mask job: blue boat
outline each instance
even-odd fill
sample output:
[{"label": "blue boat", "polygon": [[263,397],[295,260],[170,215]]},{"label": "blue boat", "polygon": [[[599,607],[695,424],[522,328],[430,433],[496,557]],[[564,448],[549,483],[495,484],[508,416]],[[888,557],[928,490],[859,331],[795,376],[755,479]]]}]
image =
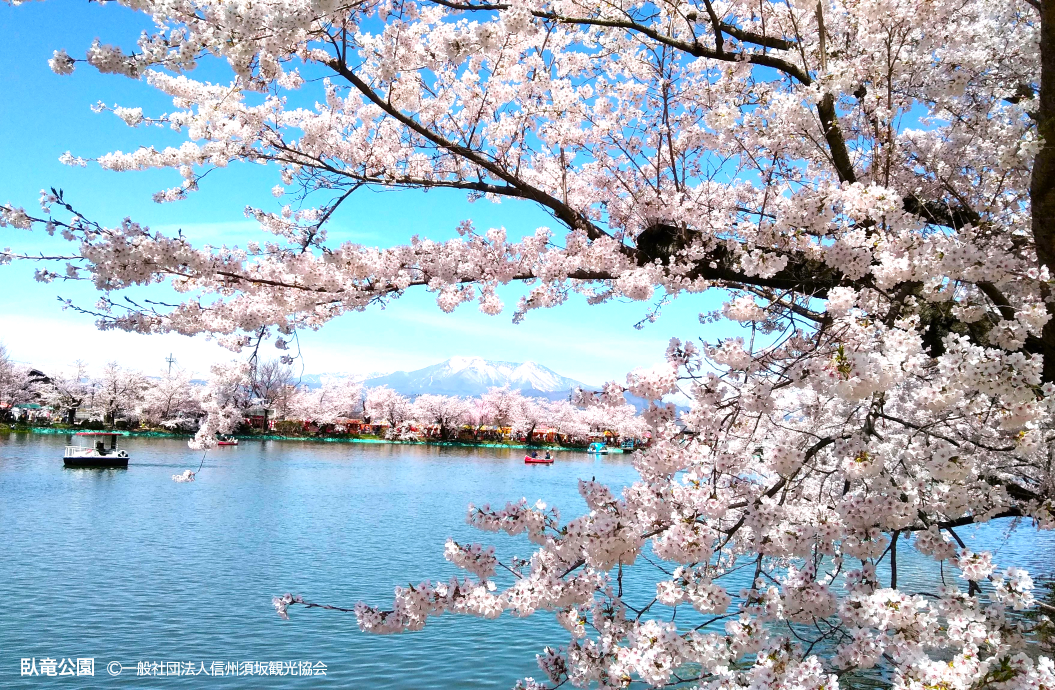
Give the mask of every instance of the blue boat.
[{"label": "blue boat", "polygon": [[587,452],[593,454],[608,454],[609,450],[605,444],[601,442],[593,442],[587,447]]}]

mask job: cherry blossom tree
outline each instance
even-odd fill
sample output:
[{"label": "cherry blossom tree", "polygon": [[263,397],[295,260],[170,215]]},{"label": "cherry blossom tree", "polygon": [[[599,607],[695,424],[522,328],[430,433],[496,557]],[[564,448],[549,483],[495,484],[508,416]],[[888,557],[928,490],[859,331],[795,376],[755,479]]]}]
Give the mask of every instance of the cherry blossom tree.
[{"label": "cherry blossom tree", "polygon": [[507,426],[513,426],[515,422],[521,415],[521,410],[526,400],[520,391],[495,387],[490,389],[481,398],[481,403],[485,411],[485,415],[494,425],[502,427]]},{"label": "cherry blossom tree", "polygon": [[452,430],[456,434],[458,429],[467,418],[467,402],[457,397],[429,394],[423,394],[416,397],[411,406],[411,416],[422,424],[436,427],[441,441],[450,437]]},{"label": "cherry blossom tree", "polygon": [[542,399],[525,397],[516,406],[512,421],[513,434],[523,434],[526,444],[531,445],[534,440],[533,436],[537,427],[549,424],[551,416],[549,401]]},{"label": "cherry blossom tree", "polygon": [[332,424],[341,418],[352,419],[364,414],[364,385],[348,378],[333,377],[325,379],[318,389],[301,388],[296,391],[290,403],[290,416],[296,419],[323,424]]},{"label": "cherry blossom tree", "polygon": [[611,432],[614,436],[631,439],[636,438],[643,438],[648,430],[648,426],[632,405],[622,404],[602,407],[588,407],[582,414],[582,421],[588,428],[590,432],[596,433]]},{"label": "cherry blossom tree", "polygon": [[370,389],[367,393],[365,409],[371,423],[376,424],[387,424],[391,430],[395,430],[402,424],[411,418],[411,403],[406,397],[385,386]]},{"label": "cherry blossom tree", "polygon": [[32,402],[38,398],[38,379],[30,374],[30,368],[11,359],[4,345],[0,342],[0,419],[8,418],[12,407],[20,404]]},{"label": "cherry blossom tree", "polygon": [[196,430],[202,412],[199,386],[193,385],[190,372],[177,368],[175,372],[164,368],[157,377],[147,380],[138,412],[140,420],[149,424],[175,430]]},{"label": "cherry blossom tree", "polygon": [[141,372],[123,367],[116,361],[111,361],[105,365],[99,377],[94,380],[95,395],[93,397],[93,405],[104,422],[113,426],[119,413],[134,414],[141,404],[147,387],[147,381]]},{"label": "cherry blossom tree", "polygon": [[76,360],[68,371],[51,372],[47,377],[47,382],[40,385],[38,391],[44,403],[58,413],[67,425],[75,422],[77,410],[81,407],[91,404],[93,393],[93,384],[88,374],[87,364],[80,360]]},{"label": "cherry blossom tree", "polygon": [[[173,111],[149,113],[133,104],[102,106],[133,127],[167,126],[187,135],[182,145],[87,157],[71,151],[63,161],[121,171],[171,168],[181,181],[155,198],[174,202],[196,191],[207,173],[240,160],[276,167],[275,197],[293,198],[279,210],[247,208],[270,238],[244,247],[197,247],[128,219],[115,226],[83,217],[58,189],[43,192],[39,213],[10,203],[0,211],[2,225],[60,233],[74,245],[67,257],[38,257],[12,249],[3,258],[44,260],[38,279],[90,279],[104,294],[93,312],[102,327],[145,332],[214,333],[235,349],[271,338],[285,348],[295,332],[422,287],[447,311],[474,299],[485,313],[500,313],[499,285],[525,283],[516,318],[582,294],[592,303],[621,298],[651,303],[646,322],[666,300],[714,290],[726,302],[716,317],[744,327],[743,335],[716,342],[672,341],[662,363],[583,401],[622,407],[625,390],[648,400],[653,445],[633,458],[642,479],[618,495],[590,480],[579,485],[590,512],[563,522],[554,509],[524,502],[468,510],[473,526],[527,537],[538,547],[529,561],[505,562],[514,582],[496,585],[497,555],[487,547],[448,542],[445,553],[468,577],[398,589],[392,608],[356,607],[360,627],[375,632],[414,631],[445,610],[489,617],[551,610],[568,630],[568,642],[539,656],[543,680],[525,679],[522,687],[694,683],[707,688],[834,688],[846,673],[878,666],[895,688],[1047,687],[1055,683],[1052,660],[1025,655],[1026,631],[1013,612],[1033,605],[1029,574],[967,548],[956,530],[966,525],[1013,519],[1044,530],[1055,526],[1051,465],[1055,395],[1055,146],[1055,7],[1051,0],[884,0],[759,3],[725,0],[620,4],[559,0],[369,0],[351,5],[324,0],[120,0],[151,17],[156,27],[127,50],[97,40],[80,58],[57,49],[51,68],[68,75],[79,65],[143,80],[174,100]],[[326,223],[352,193],[371,188],[456,189],[475,199],[520,200],[549,212],[554,224],[518,239],[464,222],[453,241],[422,239],[383,249],[327,242]],[[948,578],[940,592],[918,592],[898,577],[898,557],[910,546]],[[185,297],[175,307],[117,299],[123,289],[167,281]],[[655,568],[655,597],[638,602],[622,590],[624,568]],[[226,59],[231,81],[211,84],[189,77],[199,60]],[[681,418],[664,397],[680,390],[692,400]],[[725,586],[742,571],[753,574],[743,591]],[[303,599],[289,595],[274,600],[280,614]],[[684,626],[689,610],[704,619]]]},{"label": "cherry blossom tree", "polygon": [[587,411],[600,408],[590,408],[586,411],[566,400],[552,402],[550,407],[551,411],[548,421],[560,439],[564,442],[586,439],[590,429],[586,421]]},{"label": "cherry blossom tree", "polygon": [[194,437],[188,444],[192,449],[207,450],[216,447],[219,435],[230,434],[237,430],[245,421],[245,414],[254,401],[252,389],[253,370],[248,362],[234,361],[212,365],[206,387],[200,394],[201,406],[205,416]]},{"label": "cherry blossom tree", "polygon": [[483,398],[474,398],[467,403],[465,415],[465,422],[472,430],[474,440],[480,440],[483,427],[488,426],[493,424],[494,420],[491,414],[491,406],[485,403]]},{"label": "cherry blossom tree", "polygon": [[280,419],[285,416],[296,389],[291,366],[280,359],[261,361],[251,357],[249,386],[253,396],[264,411],[264,429],[268,428],[268,418],[273,409]]}]

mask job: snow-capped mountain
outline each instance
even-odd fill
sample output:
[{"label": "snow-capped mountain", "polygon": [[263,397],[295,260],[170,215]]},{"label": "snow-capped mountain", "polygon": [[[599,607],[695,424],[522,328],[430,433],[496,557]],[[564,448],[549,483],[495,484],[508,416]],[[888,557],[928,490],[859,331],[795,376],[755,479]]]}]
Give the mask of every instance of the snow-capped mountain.
[{"label": "snow-capped mountain", "polygon": [[383,376],[389,372],[376,371],[367,373],[335,373],[311,374],[305,374],[301,376],[293,376],[298,384],[311,389],[316,389],[321,387],[324,381],[329,380],[347,380],[353,382],[362,382],[374,378]]},{"label": "snow-capped mountain", "polygon": [[480,396],[493,387],[506,387],[521,391],[529,397],[542,397],[554,400],[566,398],[569,392],[586,384],[559,374],[546,367],[533,362],[518,363],[487,360],[480,357],[454,357],[444,362],[413,371],[401,371],[365,380],[364,384],[371,387],[387,386],[405,395],[416,395],[424,393],[463,396]]}]

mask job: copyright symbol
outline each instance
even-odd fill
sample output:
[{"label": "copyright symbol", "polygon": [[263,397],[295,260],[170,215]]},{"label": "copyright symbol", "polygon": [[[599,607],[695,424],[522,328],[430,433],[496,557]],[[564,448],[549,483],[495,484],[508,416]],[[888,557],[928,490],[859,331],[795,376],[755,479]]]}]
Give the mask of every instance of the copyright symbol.
[{"label": "copyright symbol", "polygon": [[123,668],[122,664],[118,661],[111,661],[107,666],[107,670],[110,675],[115,676],[119,675],[122,672]]}]

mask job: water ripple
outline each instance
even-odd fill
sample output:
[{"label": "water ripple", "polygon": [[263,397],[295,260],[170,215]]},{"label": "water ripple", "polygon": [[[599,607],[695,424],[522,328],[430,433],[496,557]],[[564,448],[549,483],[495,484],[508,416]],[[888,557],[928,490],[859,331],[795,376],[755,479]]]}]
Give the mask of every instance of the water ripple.
[{"label": "water ripple", "polygon": [[[562,644],[568,639],[550,615],[487,621],[443,615],[418,634],[384,637],[361,634],[350,614],[294,608],[291,621],[280,621],[269,604],[271,595],[292,591],[315,601],[349,606],[360,600],[388,604],[394,586],[427,579],[444,579],[458,572],[441,557],[446,537],[496,544],[500,555],[530,555],[532,547],[526,540],[479,533],[465,525],[466,504],[540,498],[570,517],[585,509],[575,479],[593,477],[619,488],[635,478],[628,456],[597,457],[563,452],[553,466],[525,466],[521,450],[395,445],[250,442],[209,453],[195,483],[172,483],[171,474],[197,467],[202,457],[182,441],[160,438],[128,438],[131,460],[127,470],[64,470],[61,463],[63,436],[0,435],[0,525],[5,540],[0,574],[7,600],[0,626],[0,688],[20,688],[55,683],[75,688],[122,687],[298,688],[319,685],[347,688],[508,688],[525,675],[540,675],[533,658],[546,644]],[[136,662],[264,661],[319,660],[328,666],[326,677],[136,678]],[[1055,549],[1050,533],[1003,540],[1002,527],[993,525],[963,536],[999,545],[998,560],[1050,573],[1055,565]],[[19,677],[20,657],[95,657],[97,676],[44,680]],[[625,590],[644,603],[654,595],[654,579],[629,573],[624,580]],[[934,585],[908,559],[901,575],[922,587]],[[133,665],[115,679],[104,668],[110,659]]]}]

